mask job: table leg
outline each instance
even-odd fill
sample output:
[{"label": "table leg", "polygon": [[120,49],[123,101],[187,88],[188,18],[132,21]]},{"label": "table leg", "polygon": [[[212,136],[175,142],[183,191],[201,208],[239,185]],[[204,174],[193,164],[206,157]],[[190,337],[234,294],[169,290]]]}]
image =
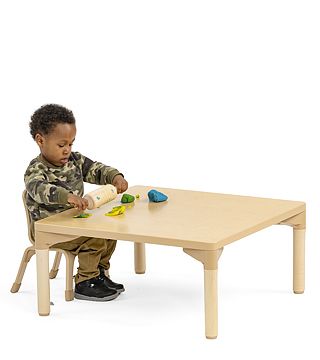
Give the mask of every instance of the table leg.
[{"label": "table leg", "polygon": [[135,273],[138,274],[144,274],[146,269],[145,249],[145,244],[143,243],[134,243],[134,253]]},{"label": "table leg", "polygon": [[279,223],[281,224],[288,225],[293,227],[293,289],[294,293],[299,294],[304,293],[305,285],[305,240],[306,218],[306,210],[294,216],[284,220]]},{"label": "table leg", "polygon": [[205,315],[205,334],[207,339],[213,339],[217,338],[218,332],[218,298],[217,285],[218,265],[218,261],[223,249],[222,247],[221,249],[209,251],[202,250],[188,249],[183,249],[185,253],[198,260],[202,262],[204,266],[204,281]]},{"label": "table leg", "polygon": [[36,250],[37,275],[37,281],[38,303],[38,313],[42,316],[46,316],[50,314],[50,298],[49,275],[49,249],[44,249],[42,250]]},{"label": "table leg", "polygon": [[293,228],[293,290],[295,294],[300,294],[304,293],[305,285],[305,229],[299,229]]},{"label": "table leg", "polygon": [[218,307],[217,284],[217,270],[204,270],[204,281],[205,303],[205,330],[206,338],[213,339],[217,338],[218,332]]}]

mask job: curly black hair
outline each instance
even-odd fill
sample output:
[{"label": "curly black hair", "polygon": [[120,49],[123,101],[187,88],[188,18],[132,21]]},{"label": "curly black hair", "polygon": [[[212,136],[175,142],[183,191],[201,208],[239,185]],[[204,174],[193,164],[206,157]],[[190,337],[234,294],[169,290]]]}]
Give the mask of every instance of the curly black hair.
[{"label": "curly black hair", "polygon": [[29,124],[31,134],[34,140],[37,133],[44,134],[49,134],[58,123],[64,123],[75,124],[75,119],[72,111],[60,105],[54,104],[48,104],[42,106],[34,112],[32,116],[31,115],[31,120]]}]

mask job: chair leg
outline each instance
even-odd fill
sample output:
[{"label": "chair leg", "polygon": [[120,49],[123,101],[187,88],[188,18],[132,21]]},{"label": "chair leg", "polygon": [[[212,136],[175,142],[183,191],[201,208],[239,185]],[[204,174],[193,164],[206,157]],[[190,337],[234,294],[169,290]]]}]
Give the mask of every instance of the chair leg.
[{"label": "chair leg", "polygon": [[74,300],[73,280],[73,276],[74,264],[75,257],[72,253],[65,251],[62,252],[64,253],[66,260],[66,282],[65,299],[66,301],[70,301]]},{"label": "chair leg", "polygon": [[49,274],[49,278],[52,279],[54,279],[56,277],[59,270],[59,267],[62,254],[60,250],[59,252],[57,249],[53,265],[51,270]]},{"label": "chair leg", "polygon": [[26,248],[23,255],[15,282],[13,284],[11,290],[12,293],[15,293],[19,291],[21,284],[27,265],[31,258],[35,253],[34,245],[30,247]]}]

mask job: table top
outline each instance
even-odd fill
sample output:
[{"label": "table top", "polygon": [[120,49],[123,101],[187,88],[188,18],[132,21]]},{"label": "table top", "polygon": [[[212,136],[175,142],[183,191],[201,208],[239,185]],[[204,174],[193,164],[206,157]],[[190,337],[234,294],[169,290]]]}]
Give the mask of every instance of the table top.
[{"label": "table top", "polygon": [[[36,231],[48,232],[52,233],[106,238],[175,246],[187,248],[207,250],[215,250],[239,239],[305,211],[305,203],[303,202],[244,196],[162,188],[157,188],[146,186],[132,186],[125,192],[134,195],[140,194],[140,199],[136,199],[134,203],[126,204],[127,208],[124,214],[112,217],[103,215],[116,206],[121,205],[121,194],[114,200],[94,210],[85,210],[93,215],[87,218],[73,218],[77,211],[72,209],[35,222]],[[152,188],[162,192],[168,196],[168,200],[160,203],[149,202],[147,194]]]}]

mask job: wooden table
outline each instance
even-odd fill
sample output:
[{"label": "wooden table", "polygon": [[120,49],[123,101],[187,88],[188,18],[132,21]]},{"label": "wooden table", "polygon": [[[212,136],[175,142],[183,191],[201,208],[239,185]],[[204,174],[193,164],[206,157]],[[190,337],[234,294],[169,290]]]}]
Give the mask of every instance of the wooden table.
[{"label": "wooden table", "polygon": [[91,211],[93,215],[85,219],[77,219],[72,216],[76,214],[75,208],[36,222],[35,226],[36,234],[37,277],[38,289],[38,311],[40,315],[50,315],[49,262],[48,248],[54,244],[74,239],[80,236],[87,236],[131,241],[135,243],[135,273],[145,273],[145,243],[175,246],[183,248],[184,252],[203,263],[204,267],[205,315],[205,333],[207,338],[216,338],[218,333],[217,285],[218,263],[223,247],[248,235],[275,224],[285,224],[293,227],[293,291],[300,294],[304,292],[304,250],[306,215],[306,205],[302,202],[232,195],[161,188],[155,188],[169,196],[168,201],[160,203],[150,203],[146,194],[153,188],[146,186],[135,186],[128,189],[127,193],[141,196],[126,211],[124,215],[113,217],[104,216],[112,207],[120,204],[121,195],[111,202]]}]

